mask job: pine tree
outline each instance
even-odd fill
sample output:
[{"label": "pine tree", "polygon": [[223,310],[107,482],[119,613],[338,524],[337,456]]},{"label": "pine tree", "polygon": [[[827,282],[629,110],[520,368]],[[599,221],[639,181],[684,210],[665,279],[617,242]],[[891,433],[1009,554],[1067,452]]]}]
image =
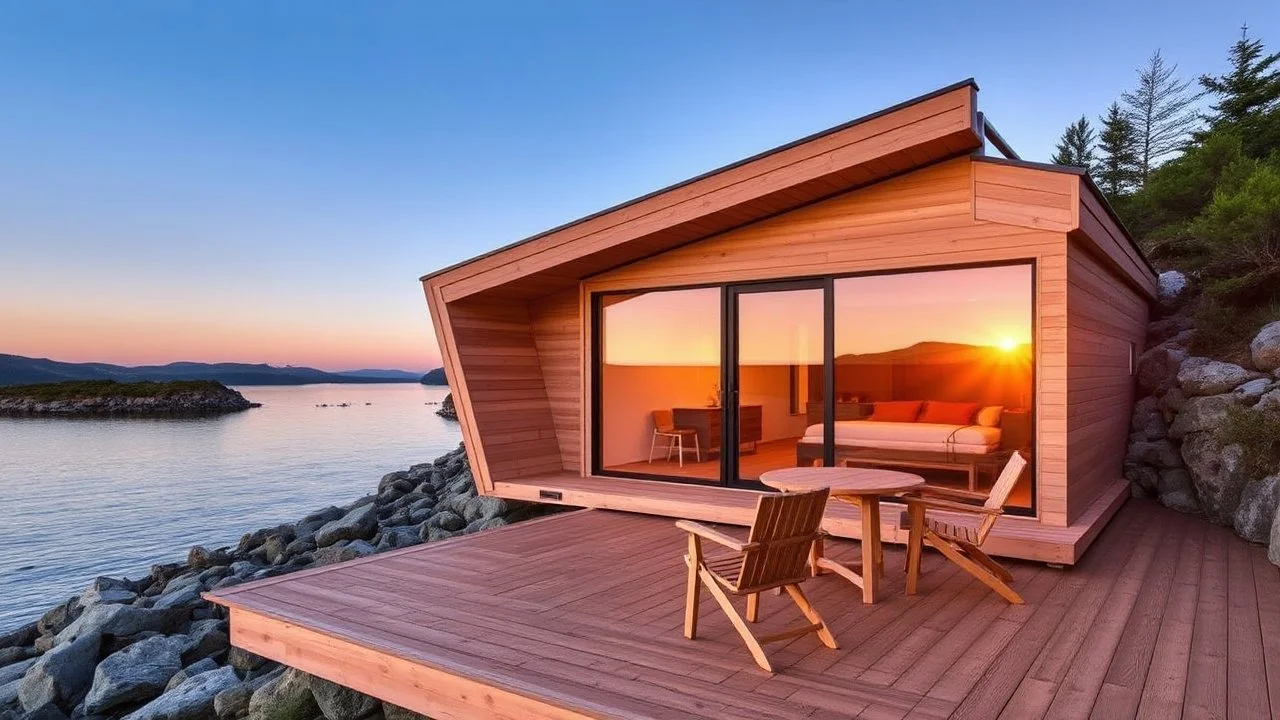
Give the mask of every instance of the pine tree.
[{"label": "pine tree", "polygon": [[1219,101],[1211,107],[1215,114],[1209,117],[1211,125],[1215,126],[1222,122],[1241,123],[1256,113],[1263,112],[1273,107],[1280,96],[1280,69],[1270,69],[1280,58],[1280,52],[1263,55],[1264,47],[1261,40],[1247,38],[1248,25],[1242,27],[1241,39],[1234,44],[1230,52],[1231,71],[1221,76],[1202,75],[1198,81],[1205,91],[1218,97]]},{"label": "pine tree", "polygon": [[1193,106],[1199,95],[1188,92],[1190,82],[1177,78],[1177,66],[1166,64],[1159,49],[1150,58],[1146,66],[1138,70],[1139,80],[1136,89],[1121,94],[1128,117],[1135,129],[1140,184],[1145,184],[1150,172],[1169,156],[1184,147],[1197,121]]},{"label": "pine tree", "polygon": [[1138,158],[1136,148],[1136,134],[1132,123],[1117,103],[1113,102],[1100,120],[1102,129],[1099,135],[1098,150],[1101,156],[1094,171],[1100,187],[1110,199],[1130,193],[1135,189],[1139,178]]},{"label": "pine tree", "polygon": [[1068,125],[1063,134],[1057,146],[1056,151],[1052,158],[1054,164],[1079,167],[1089,171],[1093,170],[1095,133],[1086,117],[1082,115],[1079,120]]}]

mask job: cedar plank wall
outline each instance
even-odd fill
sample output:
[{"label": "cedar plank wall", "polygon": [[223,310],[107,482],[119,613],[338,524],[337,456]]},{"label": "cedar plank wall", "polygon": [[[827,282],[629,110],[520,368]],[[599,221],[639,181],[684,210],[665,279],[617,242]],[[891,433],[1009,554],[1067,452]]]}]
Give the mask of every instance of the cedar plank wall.
[{"label": "cedar plank wall", "polygon": [[1072,486],[1068,509],[1069,518],[1077,518],[1109,483],[1123,482],[1122,462],[1125,455],[1134,391],[1134,381],[1130,369],[1130,342],[1141,351],[1148,317],[1148,304],[1130,285],[1126,283],[1080,239],[1072,238],[1068,251],[1068,280],[1070,287],[1068,306],[1068,377],[1069,389],[1068,444],[1069,470]]},{"label": "cedar plank wall", "polygon": [[[1066,392],[1066,231],[1075,217],[1064,217],[1059,210],[1076,199],[1069,189],[1076,178],[1062,175],[1064,182],[1045,188],[1044,172],[1020,168],[999,168],[1015,172],[984,173],[985,165],[961,158],[931,166],[592,277],[583,283],[583,293],[609,289],[643,288],[727,281],[738,281],[1020,259],[1036,259],[1039,358],[1038,485],[1039,516],[1046,525],[1067,525]],[[1032,207],[1010,206],[1009,195],[1030,200]],[[585,426],[579,437],[585,439],[590,431]]]},{"label": "cedar plank wall", "polygon": [[560,471],[563,465],[550,402],[541,369],[528,309],[524,303],[486,299],[484,293],[447,304],[447,310],[457,363],[463,369],[459,377],[457,366],[449,379],[454,388],[460,376],[464,378],[470,415],[483,450],[481,457],[469,443],[468,449],[487,490],[492,487],[492,482]]},{"label": "cedar plank wall", "polygon": [[533,334],[564,470],[578,473],[582,468],[582,398],[584,394],[582,376],[582,343],[583,321],[580,312],[580,295],[577,286],[570,289],[528,304]]}]

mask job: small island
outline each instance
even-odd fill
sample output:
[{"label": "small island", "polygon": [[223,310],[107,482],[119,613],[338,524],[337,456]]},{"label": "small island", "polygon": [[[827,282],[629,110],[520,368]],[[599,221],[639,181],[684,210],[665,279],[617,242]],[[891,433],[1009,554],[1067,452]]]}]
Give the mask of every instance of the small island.
[{"label": "small island", "polygon": [[241,393],[218,382],[209,380],[154,382],[119,382],[112,380],[93,380],[35,384],[0,387],[0,416],[16,417],[31,416],[91,417],[98,416],[168,417],[179,416],[209,416],[242,411],[261,405],[249,401]]}]

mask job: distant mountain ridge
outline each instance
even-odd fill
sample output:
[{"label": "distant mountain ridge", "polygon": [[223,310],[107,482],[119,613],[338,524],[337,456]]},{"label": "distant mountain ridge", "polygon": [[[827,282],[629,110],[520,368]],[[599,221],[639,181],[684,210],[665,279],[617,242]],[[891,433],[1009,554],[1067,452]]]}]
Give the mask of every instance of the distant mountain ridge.
[{"label": "distant mountain ridge", "polygon": [[421,376],[420,382],[425,385],[447,386],[448,382],[443,368],[436,368]]},{"label": "distant mountain ridge", "polygon": [[83,380],[115,380],[123,382],[136,381],[215,380],[226,385],[296,385],[326,383],[364,383],[417,382],[420,376],[416,373],[394,370],[362,370],[330,372],[307,367],[278,367],[265,364],[177,362],[161,365],[129,367],[104,363],[67,363],[44,358],[34,358],[0,353],[0,386]]}]

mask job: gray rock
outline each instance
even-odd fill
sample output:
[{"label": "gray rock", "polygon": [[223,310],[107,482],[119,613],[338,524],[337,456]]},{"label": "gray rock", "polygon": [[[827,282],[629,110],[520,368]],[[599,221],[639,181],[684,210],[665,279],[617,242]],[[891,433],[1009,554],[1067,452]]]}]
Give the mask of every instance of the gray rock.
[{"label": "gray rock", "polygon": [[377,487],[378,494],[380,494],[398,482],[410,479],[410,475],[409,471],[394,471],[383,476],[380,481]]},{"label": "gray rock", "polygon": [[258,669],[267,663],[267,659],[263,657],[233,645],[228,651],[227,664],[244,674]]},{"label": "gray rock", "polygon": [[1188,396],[1203,396],[1216,395],[1228,392],[1241,385],[1262,375],[1231,363],[1203,358],[1190,358],[1182,363],[1177,375],[1178,384]]},{"label": "gray rock", "polygon": [[0,649],[0,669],[27,659],[37,654],[33,647],[9,647]]},{"label": "gray rock", "polygon": [[99,577],[79,596],[79,603],[81,607],[86,608],[93,605],[120,603],[130,603],[137,599],[137,594],[129,583],[111,578]]},{"label": "gray rock", "polygon": [[1280,475],[1271,475],[1259,481],[1248,483],[1242,491],[1239,504],[1234,517],[1234,529],[1239,536],[1252,542],[1265,544],[1270,540],[1271,529],[1277,513],[1277,506],[1280,502]]},{"label": "gray rock", "polygon": [[308,552],[314,551],[317,547],[313,533],[296,538],[285,547],[285,556],[293,556]]},{"label": "gray rock", "polygon": [[343,548],[354,552],[357,557],[363,557],[377,553],[377,548],[373,545],[364,540],[356,540],[349,543]]},{"label": "gray rock", "polygon": [[183,662],[191,662],[198,659],[216,656],[228,650],[230,646],[227,621],[216,618],[194,621],[188,630],[187,634],[190,640],[188,648],[183,653]]},{"label": "gray rock", "polygon": [[1186,289],[1188,284],[1187,277],[1181,272],[1174,270],[1161,272],[1158,276],[1158,299],[1161,304],[1167,306],[1175,305]]},{"label": "gray rock", "polygon": [[[0,683],[0,718],[5,718],[5,707],[10,706],[16,706],[18,702],[18,695],[20,679],[10,681],[6,683]],[[13,713],[12,717],[16,717],[18,711],[15,707]]]},{"label": "gray rock", "polygon": [[377,507],[371,504],[355,508],[339,519],[329,522],[318,530],[315,537],[317,545],[323,548],[342,540],[366,539],[372,536],[377,528]]},{"label": "gray rock", "polygon": [[220,565],[229,565],[232,561],[231,555],[223,549],[211,550],[198,545],[192,547],[188,552],[187,564],[196,569],[203,569]]},{"label": "gray rock", "polygon": [[242,682],[218,693],[214,699],[214,710],[218,720],[232,720],[243,716],[247,714],[252,693],[254,688],[250,683]]},{"label": "gray rock", "polygon": [[1250,344],[1251,359],[1255,367],[1263,371],[1272,372],[1280,369],[1280,320],[1266,325],[1259,331]]},{"label": "gray rock", "polygon": [[319,708],[309,686],[309,675],[290,667],[280,675],[256,690],[250,700],[248,716],[250,720],[313,720],[319,712]]},{"label": "gray rock", "polygon": [[1190,514],[1200,514],[1201,510],[1189,472],[1183,468],[1160,470],[1156,488],[1156,495],[1162,504],[1173,509]]},{"label": "gray rock", "polygon": [[448,531],[456,531],[461,530],[466,527],[466,522],[463,517],[454,512],[447,510],[442,510],[430,518],[427,522],[427,526],[442,529]]},{"label": "gray rock", "polygon": [[214,717],[213,705],[215,696],[222,691],[241,682],[231,667],[222,667],[193,677],[172,690],[161,695],[129,715],[125,716],[124,720],[207,720]]},{"label": "gray rock", "polygon": [[40,635],[57,635],[70,624],[81,615],[81,609],[77,598],[72,598],[46,612],[37,622],[38,631]]},{"label": "gray rock", "polygon": [[5,648],[31,645],[40,633],[36,622],[31,622],[9,631],[0,634],[0,648]]},{"label": "gray rock", "polygon": [[1225,525],[1232,525],[1242,492],[1248,481],[1242,468],[1242,448],[1238,445],[1223,446],[1212,433],[1202,432],[1188,435],[1182,444],[1181,453],[1191,477],[1201,509],[1212,522]]},{"label": "gray rock", "polygon": [[204,658],[176,671],[168,678],[164,688],[165,692],[171,691],[193,677],[218,668],[218,663],[211,658]]},{"label": "gray rock", "polygon": [[21,720],[67,720],[67,715],[56,705],[52,703],[48,703],[40,707],[23,715]]},{"label": "gray rock", "polygon": [[24,660],[19,661],[0,667],[0,685],[6,684],[22,678],[26,673],[36,662],[38,658],[29,658]]},{"label": "gray rock", "polygon": [[355,559],[360,556],[355,549],[347,546],[334,545],[316,550],[313,555],[313,561],[315,566],[326,566]]},{"label": "gray rock", "polygon": [[99,714],[121,705],[149,700],[159,695],[172,675],[181,668],[181,654],[186,645],[185,635],[175,638],[156,636],[138,642],[110,655],[99,664],[93,674],[93,681],[85,700],[85,713]]},{"label": "gray rock", "polygon": [[1263,394],[1256,403],[1254,409],[1260,411],[1280,411],[1280,387]]},{"label": "gray rock", "polygon": [[1176,384],[1176,379],[1180,366],[1188,357],[1187,352],[1179,346],[1169,343],[1163,343],[1147,350],[1140,355],[1137,364],[1137,380],[1140,388],[1149,394],[1160,395]]},{"label": "gray rock", "polygon": [[1150,322],[1147,327],[1147,348],[1167,341],[1192,328],[1194,323],[1188,315],[1176,314],[1162,319]]},{"label": "gray rock", "polygon": [[1131,441],[1128,446],[1125,462],[1132,464],[1144,464],[1159,468],[1173,468],[1182,466],[1182,459],[1176,446],[1168,440],[1157,440],[1153,441]]},{"label": "gray rock", "polygon": [[449,531],[442,528],[424,525],[423,530],[424,535],[423,539],[428,542],[446,539],[453,537],[462,531]]},{"label": "gray rock", "polygon": [[1146,440],[1156,440],[1164,438],[1167,432],[1167,427],[1160,406],[1160,402],[1155,396],[1147,396],[1135,402],[1133,413],[1131,417],[1131,431],[1140,435]]},{"label": "gray rock", "polygon": [[1268,546],[1268,558],[1271,563],[1280,567],[1280,512],[1278,512],[1271,525],[1270,536]]},{"label": "gray rock", "polygon": [[477,496],[469,499],[464,507],[463,516],[467,522],[483,519],[490,519],[500,516],[508,510],[508,504],[504,499],[490,496]]},{"label": "gray rock", "polygon": [[1189,398],[1168,429],[1168,434],[1171,438],[1180,440],[1190,433],[1215,430],[1225,421],[1229,408],[1239,404],[1239,398],[1233,394],[1220,394],[1222,395],[1202,396]]},{"label": "gray rock", "polygon": [[[241,555],[247,554],[260,546],[269,538],[273,536],[278,536],[284,539],[286,543],[296,538],[296,529],[293,525],[283,524],[272,528],[265,528],[243,535],[237,546],[237,553]],[[322,517],[327,518],[320,525],[341,515],[341,511],[336,508],[330,508],[308,517],[308,520],[318,520]],[[330,517],[330,511],[337,513]]]},{"label": "gray rock", "polygon": [[167,590],[154,602],[153,609],[185,608],[201,602],[201,589],[198,583],[184,585],[171,592]]},{"label": "gray rock", "polygon": [[1166,391],[1160,399],[1160,407],[1163,413],[1166,423],[1171,422],[1184,405],[1187,399],[1186,395],[1177,387],[1173,387]]},{"label": "gray rock", "polygon": [[385,720],[431,720],[426,716],[412,711],[397,705],[384,702],[382,706],[383,713]]},{"label": "gray rock", "polygon": [[402,527],[389,528],[384,530],[377,547],[379,551],[415,545],[421,542],[420,531],[417,527]]},{"label": "gray rock", "polygon": [[1272,381],[1268,378],[1259,378],[1245,383],[1234,389],[1231,394],[1242,404],[1253,404],[1259,399],[1269,390],[1273,387]]},{"label": "gray rock", "polygon": [[153,609],[114,604],[93,606],[87,610],[75,621],[58,634],[55,642],[60,645],[83,635],[109,635],[117,637],[131,636],[146,631],[172,633],[185,621],[188,611],[181,609]]},{"label": "gray rock", "polygon": [[[23,708],[30,712],[48,703],[65,703],[75,700],[90,687],[98,660],[100,637],[97,633],[91,633],[59,646],[42,655],[23,676],[18,689],[19,700]],[[104,607],[122,607],[118,606],[99,606]]]},{"label": "gray rock", "polygon": [[373,714],[381,705],[377,699],[312,675],[310,679],[310,689],[321,712],[327,720],[359,720]]}]

